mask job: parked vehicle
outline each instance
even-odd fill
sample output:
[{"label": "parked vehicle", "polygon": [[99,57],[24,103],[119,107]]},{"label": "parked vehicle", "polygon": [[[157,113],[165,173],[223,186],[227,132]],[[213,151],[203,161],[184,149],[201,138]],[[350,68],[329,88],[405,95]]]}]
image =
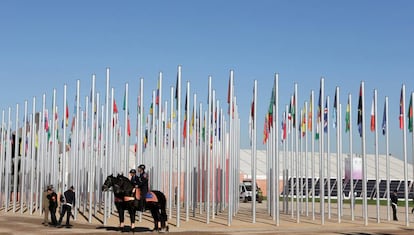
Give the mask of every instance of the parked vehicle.
[{"label": "parked vehicle", "polygon": [[[242,202],[247,202],[252,200],[253,191],[252,188],[252,184],[251,180],[244,180],[239,186],[240,200],[244,201]],[[261,189],[256,185],[256,201],[257,201],[262,204],[263,196]]]}]

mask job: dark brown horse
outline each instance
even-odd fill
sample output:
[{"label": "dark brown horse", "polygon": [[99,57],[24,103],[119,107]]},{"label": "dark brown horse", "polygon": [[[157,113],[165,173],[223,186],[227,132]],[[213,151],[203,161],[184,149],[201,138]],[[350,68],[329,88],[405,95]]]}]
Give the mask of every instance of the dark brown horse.
[{"label": "dark brown horse", "polygon": [[[131,222],[131,228],[135,227],[134,226],[135,220],[135,214],[137,210],[142,208],[137,208],[140,204],[138,199],[133,192],[134,186],[127,177],[118,174],[118,176],[109,175],[106,179],[102,187],[102,191],[106,191],[112,188],[115,198],[115,205],[117,209],[119,214],[120,224],[123,224],[124,220],[124,211],[127,210],[129,211]],[[160,191],[150,191],[146,196],[145,210],[150,210],[152,216],[154,220],[154,230],[163,232],[168,231],[166,207],[166,198],[164,194]],[[158,227],[160,223],[161,227]]]}]

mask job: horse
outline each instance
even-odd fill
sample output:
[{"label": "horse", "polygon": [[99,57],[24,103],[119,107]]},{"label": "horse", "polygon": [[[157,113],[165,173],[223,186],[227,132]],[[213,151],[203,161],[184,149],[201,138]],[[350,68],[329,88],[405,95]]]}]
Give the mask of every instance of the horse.
[{"label": "horse", "polygon": [[[102,187],[102,191],[107,191],[112,188],[115,198],[115,205],[118,211],[121,227],[123,224],[124,217],[123,214],[126,208],[130,214],[131,224],[131,228],[134,229],[135,215],[135,211],[143,209],[143,211],[150,210],[152,216],[154,221],[154,231],[164,232],[169,230],[167,223],[166,203],[167,201],[165,195],[160,191],[152,191],[148,192],[145,198],[146,202],[145,204],[145,208],[139,208],[140,192],[133,192],[134,186],[127,177],[122,175],[118,174],[118,176],[109,175],[106,179]],[[161,227],[158,226],[160,222]]]}]

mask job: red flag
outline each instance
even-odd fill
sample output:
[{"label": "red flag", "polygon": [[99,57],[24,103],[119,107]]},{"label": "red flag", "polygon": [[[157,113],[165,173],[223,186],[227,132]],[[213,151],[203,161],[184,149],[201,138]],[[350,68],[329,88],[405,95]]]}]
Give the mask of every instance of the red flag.
[{"label": "red flag", "polygon": [[371,109],[371,116],[370,125],[370,129],[372,132],[375,131],[375,119],[376,119],[374,111],[375,100],[373,98]]},{"label": "red flag", "polygon": [[400,106],[399,121],[399,125],[400,129],[403,129],[404,128],[403,117],[404,119],[404,114],[403,103],[404,105],[403,101],[404,103],[403,95],[403,91],[401,88],[400,101]]},{"label": "red flag", "polygon": [[127,123],[127,133],[129,137],[131,134],[130,120],[128,116]]},{"label": "red flag", "polygon": [[115,99],[114,98],[113,105],[113,113],[118,113],[118,110]]}]

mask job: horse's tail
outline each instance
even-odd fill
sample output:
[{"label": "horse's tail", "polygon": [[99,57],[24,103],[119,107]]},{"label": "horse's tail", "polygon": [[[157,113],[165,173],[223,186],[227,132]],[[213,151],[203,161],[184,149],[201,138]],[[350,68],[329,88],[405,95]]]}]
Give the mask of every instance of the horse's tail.
[{"label": "horse's tail", "polygon": [[167,202],[166,197],[164,193],[160,191],[152,191],[157,197],[159,205],[160,205],[161,215],[161,221],[167,221],[168,219],[167,213],[166,210],[166,206]]}]

